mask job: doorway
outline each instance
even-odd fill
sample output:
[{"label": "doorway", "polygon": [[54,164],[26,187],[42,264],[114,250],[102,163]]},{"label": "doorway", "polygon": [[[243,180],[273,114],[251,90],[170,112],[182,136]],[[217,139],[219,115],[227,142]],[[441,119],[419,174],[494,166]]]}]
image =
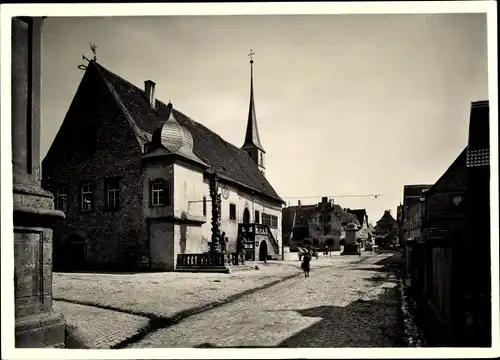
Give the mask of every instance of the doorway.
[{"label": "doorway", "polygon": [[65,260],[67,269],[71,271],[78,271],[85,270],[86,260],[86,247],[85,240],[81,237],[77,235],[71,235],[66,241],[66,253],[67,255]]},{"label": "doorway", "polygon": [[263,261],[267,260],[268,255],[267,242],[264,240],[262,240],[260,244],[259,253],[259,261]]},{"label": "doorway", "polygon": [[250,223],[250,214],[248,208],[245,208],[243,214],[243,223],[247,224]]}]

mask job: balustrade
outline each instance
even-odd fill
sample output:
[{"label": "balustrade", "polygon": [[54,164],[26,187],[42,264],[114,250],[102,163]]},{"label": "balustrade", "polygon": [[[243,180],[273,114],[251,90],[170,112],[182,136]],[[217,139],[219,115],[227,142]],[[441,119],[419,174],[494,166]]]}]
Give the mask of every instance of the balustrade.
[{"label": "balustrade", "polygon": [[225,266],[226,261],[225,254],[219,253],[221,254],[201,253],[194,253],[192,254],[178,254],[177,259],[177,266],[195,267]]}]

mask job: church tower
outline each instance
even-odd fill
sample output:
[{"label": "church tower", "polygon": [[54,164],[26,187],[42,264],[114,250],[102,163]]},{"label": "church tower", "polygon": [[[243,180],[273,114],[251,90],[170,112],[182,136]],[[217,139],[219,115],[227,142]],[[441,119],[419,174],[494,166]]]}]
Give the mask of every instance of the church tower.
[{"label": "church tower", "polygon": [[253,160],[258,166],[259,170],[265,175],[265,162],[264,156],[265,152],[261,143],[260,140],[257,123],[254,100],[253,77],[253,56],[255,53],[251,50],[249,55],[250,57],[250,68],[251,72],[250,83],[250,100],[249,109],[246,132],[245,139],[242,150],[246,151]]}]

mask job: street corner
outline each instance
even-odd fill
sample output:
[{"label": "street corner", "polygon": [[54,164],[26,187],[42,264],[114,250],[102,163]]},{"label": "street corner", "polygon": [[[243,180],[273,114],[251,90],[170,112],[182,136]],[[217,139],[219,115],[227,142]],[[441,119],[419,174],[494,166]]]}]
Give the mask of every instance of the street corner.
[{"label": "street corner", "polygon": [[109,349],[118,346],[139,333],[149,325],[149,319],[144,317],[96,307],[77,304],[60,301],[54,301],[53,306],[55,310],[63,315],[66,321],[66,348],[75,349]]}]

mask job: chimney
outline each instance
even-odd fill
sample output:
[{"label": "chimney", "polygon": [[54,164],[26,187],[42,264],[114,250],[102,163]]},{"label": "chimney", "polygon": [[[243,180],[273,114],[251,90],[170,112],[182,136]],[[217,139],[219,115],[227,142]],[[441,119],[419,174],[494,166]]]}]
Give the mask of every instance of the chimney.
[{"label": "chimney", "polygon": [[155,108],[155,83],[151,80],[146,80],[145,83],[145,95],[151,107]]},{"label": "chimney", "polygon": [[298,200],[298,206],[301,206],[301,200]]}]

